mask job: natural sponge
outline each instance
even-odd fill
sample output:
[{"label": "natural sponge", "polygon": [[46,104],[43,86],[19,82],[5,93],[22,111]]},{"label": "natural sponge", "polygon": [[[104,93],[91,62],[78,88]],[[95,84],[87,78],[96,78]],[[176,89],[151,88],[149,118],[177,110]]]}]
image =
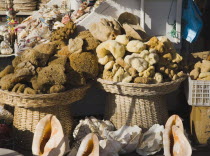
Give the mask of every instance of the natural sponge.
[{"label": "natural sponge", "polygon": [[95,38],[103,42],[104,41],[115,39],[117,35],[121,35],[121,28],[119,24],[113,19],[109,21],[108,19],[103,18],[97,23],[93,23],[90,27],[89,29],[91,33],[94,37]]},{"label": "natural sponge", "polygon": [[196,80],[198,77],[200,73],[200,68],[197,68],[193,69],[190,73],[190,75],[191,79]]},{"label": "natural sponge", "polygon": [[35,94],[39,93],[35,90],[29,87],[27,87],[25,88],[23,93],[26,94]]},{"label": "natural sponge", "polygon": [[54,65],[59,64],[65,67],[65,66],[67,62],[68,57],[66,56],[59,55],[56,55],[52,56],[49,60],[48,66],[49,65]]},{"label": "natural sponge", "polygon": [[101,43],[96,39],[95,39],[91,33],[89,32],[91,31],[83,31],[79,33],[77,37],[83,39],[84,44],[83,45],[83,51],[91,51],[96,49],[96,47]]},{"label": "natural sponge", "polygon": [[50,65],[46,67],[45,67],[38,72],[38,76],[37,79],[33,79],[32,81],[32,85],[35,90],[39,90],[43,92],[46,92],[51,86],[56,85],[62,85],[66,83],[67,79],[66,75],[65,74],[65,68],[61,65],[57,64],[55,65]]},{"label": "natural sponge", "polygon": [[142,42],[138,40],[133,40],[129,42],[126,47],[127,51],[136,53],[140,53],[142,51],[146,49],[146,45]]},{"label": "natural sponge", "polygon": [[56,50],[56,44],[50,43],[46,43],[44,44],[40,44],[34,47],[33,49],[41,53],[46,54],[51,56],[55,54]]},{"label": "natural sponge", "polygon": [[24,79],[25,81],[28,77],[29,79],[31,75],[32,76],[36,74],[35,67],[28,61],[24,61],[20,63],[15,67],[14,73],[16,78],[18,78],[22,80]]},{"label": "natural sponge", "polygon": [[70,56],[71,52],[69,50],[68,46],[64,46],[64,47],[56,53],[59,55]]},{"label": "natural sponge", "polygon": [[164,54],[164,49],[165,51],[163,42],[159,41],[157,37],[153,37],[148,41],[147,45],[148,45],[150,49],[155,49],[157,52],[162,54],[163,52]]},{"label": "natural sponge", "polygon": [[152,79],[148,77],[137,77],[134,79],[134,83],[137,83],[148,84],[152,82]]},{"label": "natural sponge", "polygon": [[15,67],[20,63],[22,62],[21,57],[22,56],[16,56],[12,61],[12,66]]},{"label": "natural sponge", "polygon": [[125,35],[118,35],[115,40],[119,43],[126,46],[129,42],[129,37]]},{"label": "natural sponge", "polygon": [[14,69],[12,65],[8,65],[5,69],[0,72],[0,78],[4,77],[6,75],[14,72]]},{"label": "natural sponge", "polygon": [[69,42],[68,49],[70,52],[71,53],[75,53],[75,52],[79,53],[82,52],[82,49],[84,42],[81,38],[76,38],[74,39],[69,39]]},{"label": "natural sponge", "polygon": [[74,53],[69,57],[70,59],[70,65],[73,69],[74,70],[79,73],[83,73],[86,78],[95,78],[98,74],[99,71],[98,62],[96,55],[89,52],[84,52],[80,53]]},{"label": "natural sponge", "polygon": [[48,54],[40,53],[39,51],[32,49],[31,49],[24,51],[24,52],[21,57],[21,60],[28,61],[34,65],[37,66],[44,66],[46,65],[49,58],[49,55]]},{"label": "natural sponge", "polygon": [[56,31],[52,32],[51,37],[51,41],[61,40],[66,41],[70,38],[70,35],[74,33],[76,26],[72,21],[70,21],[63,27],[59,27]]},{"label": "natural sponge", "polygon": [[65,91],[65,87],[62,85],[53,85],[50,89],[50,91],[48,92],[53,93],[59,93]]},{"label": "natural sponge", "polygon": [[13,88],[16,83],[15,79],[14,74],[7,74],[9,75],[5,75],[2,79],[1,77],[0,83],[1,89],[5,90],[9,90]]},{"label": "natural sponge", "polygon": [[75,71],[69,66],[69,69],[67,70],[67,74],[66,74],[68,79],[67,84],[67,85],[74,86],[79,86],[84,85],[86,84],[86,80],[83,73],[79,73]]},{"label": "natural sponge", "polygon": [[203,60],[202,63],[201,68],[201,72],[210,72],[210,61],[206,60]]},{"label": "natural sponge", "polygon": [[132,55],[127,55],[124,60],[124,61],[139,72],[141,72],[147,69],[149,64],[148,63],[148,62],[144,60],[144,59],[140,57],[140,54],[133,53]]},{"label": "natural sponge", "polygon": [[116,59],[120,57],[123,57],[125,54],[125,49],[124,45],[122,45],[116,41],[114,40],[109,40],[107,41],[106,41],[100,44],[96,49],[97,56],[100,58],[104,58],[107,55],[111,53],[114,57]]}]

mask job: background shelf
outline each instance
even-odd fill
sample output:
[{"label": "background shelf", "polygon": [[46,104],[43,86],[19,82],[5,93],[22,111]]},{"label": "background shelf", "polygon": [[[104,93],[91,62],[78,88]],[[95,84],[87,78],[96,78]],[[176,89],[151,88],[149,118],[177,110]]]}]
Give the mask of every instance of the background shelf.
[{"label": "background shelf", "polygon": [[[15,15],[20,16],[29,16],[33,14],[33,11],[27,12],[23,12],[21,11],[19,12]],[[0,16],[6,16],[6,11],[0,11]]]}]

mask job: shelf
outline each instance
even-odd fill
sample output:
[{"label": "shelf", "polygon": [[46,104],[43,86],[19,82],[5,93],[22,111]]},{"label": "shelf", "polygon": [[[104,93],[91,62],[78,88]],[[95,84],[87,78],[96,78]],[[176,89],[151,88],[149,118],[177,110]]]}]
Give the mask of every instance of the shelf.
[{"label": "shelf", "polygon": [[[33,11],[27,12],[23,12],[21,11],[16,14],[18,17],[18,15],[21,16],[29,16],[33,14]],[[6,11],[0,11],[0,16],[3,15],[7,16],[6,15]],[[36,11],[36,10],[35,9],[35,11]]]},{"label": "shelf", "polygon": [[5,55],[0,54],[0,58],[10,57],[15,56],[15,54]]}]

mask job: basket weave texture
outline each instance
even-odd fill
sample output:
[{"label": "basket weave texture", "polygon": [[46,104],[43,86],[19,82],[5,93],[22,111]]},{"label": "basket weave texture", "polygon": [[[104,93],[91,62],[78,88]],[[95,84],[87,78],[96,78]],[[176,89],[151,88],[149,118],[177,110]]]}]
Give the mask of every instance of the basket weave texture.
[{"label": "basket weave texture", "polygon": [[147,96],[139,98],[140,97],[134,96],[124,96],[116,94],[110,94],[109,92],[107,99],[107,103],[105,113],[105,119],[111,120],[117,129],[121,128],[124,125],[128,125],[130,126],[137,125],[144,129],[149,129],[152,125],[157,124],[165,124],[166,121],[168,117],[168,115],[165,98],[164,96]]},{"label": "basket weave texture", "polygon": [[6,91],[4,90],[0,90],[0,99],[1,103],[3,103],[7,104],[11,106],[15,106],[27,108],[34,108],[51,106],[58,105],[56,104],[62,105],[66,105],[77,101],[83,98],[86,93],[87,89],[91,86],[90,85],[89,83],[88,85],[77,88],[72,89],[64,92],[59,93],[47,94],[35,94],[35,95],[19,93]]},{"label": "basket weave texture", "polygon": [[55,106],[50,107],[34,108],[27,109],[25,108],[15,107],[14,118],[13,124],[14,128],[14,135],[15,133],[14,139],[15,147],[26,150],[31,150],[32,145],[33,135],[35,131],[36,126],[40,120],[41,119],[46,115],[48,114],[52,114],[56,116],[58,118],[61,123],[65,135],[70,137],[71,139],[70,134],[72,133],[73,121],[70,110],[70,105],[57,105]]},{"label": "basket weave texture", "polygon": [[187,78],[185,76],[174,81],[162,83],[156,84],[143,84],[131,83],[115,82],[104,80],[100,78],[96,81],[100,82],[101,85],[103,89],[107,92],[113,93],[116,94],[134,96],[141,96],[160,95],[164,95],[174,91],[178,88],[182,81],[183,81]]},{"label": "basket weave texture", "polygon": [[14,132],[15,136],[14,141],[15,146],[20,149],[27,150],[31,150],[33,137],[34,132],[37,124],[45,115],[49,114],[53,114],[58,118],[61,123],[65,135],[70,137],[70,142],[71,140],[72,129],[73,123],[73,119],[71,115],[70,104],[77,101],[82,99],[91,85],[89,83],[88,85],[73,89],[65,92],[53,94],[49,94],[29,95],[21,94],[0,90],[0,99],[3,103],[8,104],[12,106],[15,106],[13,126],[14,126]]},{"label": "basket weave texture", "polygon": [[144,129],[148,129],[155,124],[159,124],[164,125],[168,117],[168,111],[166,103],[165,95],[176,90],[180,84],[187,77],[183,77],[175,81],[158,84],[153,84],[147,85],[143,84],[125,83],[119,82],[119,83],[107,81],[102,79],[98,79],[98,82],[100,82],[102,88],[107,92],[108,92],[105,111],[105,119],[110,120],[115,126],[118,129],[125,125],[131,126],[136,125]]}]

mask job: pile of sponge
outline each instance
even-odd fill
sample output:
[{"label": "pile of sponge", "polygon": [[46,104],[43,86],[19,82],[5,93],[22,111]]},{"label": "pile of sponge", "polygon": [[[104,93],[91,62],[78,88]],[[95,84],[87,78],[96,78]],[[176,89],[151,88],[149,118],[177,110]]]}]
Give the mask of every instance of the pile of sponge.
[{"label": "pile of sponge", "polygon": [[[57,93],[62,92],[69,89],[86,84],[88,80],[96,78],[98,74],[99,70],[97,57],[94,51],[97,46],[99,42],[93,38],[89,31],[84,31],[79,34],[75,39],[70,39],[68,45],[64,45],[58,48],[58,42],[61,42],[63,40],[57,40],[54,38],[52,42],[42,44],[38,45],[32,49],[25,50],[21,56],[17,56],[12,62],[12,65],[8,65],[4,70],[0,72],[0,85],[1,89],[15,92],[19,93],[30,94],[36,94]],[[74,42],[78,40],[80,42]]]},{"label": "pile of sponge", "polygon": [[[124,20],[123,17],[132,16],[134,15],[125,14],[120,16],[119,21],[114,20],[102,19],[97,23],[93,23],[90,27],[90,31],[95,38],[102,42],[96,49],[99,64],[104,65],[103,73],[101,77],[104,79],[116,82],[137,83],[142,83],[146,84],[155,83],[160,83],[168,81],[176,80],[185,75],[181,68],[180,62],[184,59],[176,51],[173,45],[167,37],[149,37],[141,27],[137,23],[135,26],[135,20],[130,21],[125,18]],[[136,19],[133,17],[129,19]]]}]

